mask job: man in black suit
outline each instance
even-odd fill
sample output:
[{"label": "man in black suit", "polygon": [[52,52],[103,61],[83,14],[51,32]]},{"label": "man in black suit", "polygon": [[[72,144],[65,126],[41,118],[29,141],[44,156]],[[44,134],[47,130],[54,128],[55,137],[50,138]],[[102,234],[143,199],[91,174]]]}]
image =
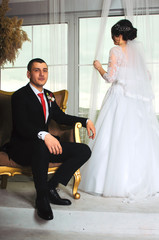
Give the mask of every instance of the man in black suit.
[{"label": "man in black suit", "polygon": [[[51,119],[54,119],[57,123],[74,126],[76,122],[81,122],[83,127],[86,127],[90,138],[94,139],[95,135],[95,128],[91,120],[66,114],[59,108],[54,97],[51,92],[43,88],[48,78],[48,65],[41,59],[33,59],[28,63],[27,70],[27,77],[31,80],[28,84],[15,92],[12,96],[12,111],[13,127],[10,145],[9,156],[16,162],[25,166],[30,165],[32,169],[33,177],[37,194],[36,199],[36,205],[38,216],[46,220],[50,220],[53,219],[53,215],[50,203],[61,205],[70,205],[71,201],[68,199],[62,199],[59,195],[56,190],[57,185],[60,183],[66,186],[68,182],[76,170],[82,166],[89,158],[91,154],[89,147],[85,144],[72,143],[68,142],[61,142],[55,137],[48,133],[48,126]],[[47,175],[49,162],[55,162],[57,161],[63,162],[62,164],[50,180],[47,180]],[[42,93],[42,100],[39,96],[39,93]]]}]

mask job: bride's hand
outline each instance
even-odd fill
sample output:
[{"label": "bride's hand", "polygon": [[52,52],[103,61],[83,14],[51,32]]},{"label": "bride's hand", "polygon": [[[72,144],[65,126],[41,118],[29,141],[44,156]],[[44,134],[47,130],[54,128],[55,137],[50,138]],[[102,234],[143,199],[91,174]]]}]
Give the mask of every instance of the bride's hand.
[{"label": "bride's hand", "polygon": [[97,60],[94,60],[93,64],[95,68],[95,69],[100,70],[98,69],[102,68],[102,67],[101,63]]}]

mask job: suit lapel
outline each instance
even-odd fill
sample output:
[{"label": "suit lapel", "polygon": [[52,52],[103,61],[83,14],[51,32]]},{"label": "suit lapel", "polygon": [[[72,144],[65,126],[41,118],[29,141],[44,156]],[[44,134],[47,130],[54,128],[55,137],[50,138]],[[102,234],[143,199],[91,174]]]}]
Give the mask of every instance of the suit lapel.
[{"label": "suit lapel", "polygon": [[43,110],[42,105],[38,99],[36,95],[31,88],[29,84],[27,84],[26,87],[27,94],[30,99],[32,99],[32,101],[31,101],[34,106],[39,109],[39,112],[42,117],[44,120],[45,121]]}]

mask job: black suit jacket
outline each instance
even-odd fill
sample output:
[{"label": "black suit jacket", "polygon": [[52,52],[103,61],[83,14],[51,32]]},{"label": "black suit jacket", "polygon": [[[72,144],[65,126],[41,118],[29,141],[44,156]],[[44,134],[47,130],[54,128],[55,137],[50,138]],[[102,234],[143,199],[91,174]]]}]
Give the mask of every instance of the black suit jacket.
[{"label": "black suit jacket", "polygon": [[[46,123],[45,122],[42,106],[40,102],[37,97],[28,84],[17,91],[12,95],[11,104],[12,102],[12,115],[13,127],[11,139],[10,144],[10,149],[9,154],[12,159],[17,162],[24,165],[28,163],[28,159],[32,153],[32,147],[34,143],[38,138],[38,133],[41,131],[48,131],[48,126],[51,119],[54,119],[58,123],[73,126],[77,122],[81,122],[82,126],[86,127],[86,118],[77,117],[66,114],[61,110],[55,101],[51,102],[51,107],[48,101],[49,114],[48,119]],[[44,95],[52,93],[48,90],[44,89]],[[46,96],[47,102],[48,100]]]}]

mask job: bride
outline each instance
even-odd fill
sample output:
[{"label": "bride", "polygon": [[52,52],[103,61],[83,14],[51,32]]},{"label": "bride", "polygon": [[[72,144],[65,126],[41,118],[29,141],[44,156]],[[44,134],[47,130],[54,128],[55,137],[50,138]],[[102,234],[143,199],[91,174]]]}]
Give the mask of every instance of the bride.
[{"label": "bride", "polygon": [[154,112],[152,104],[153,94],[151,87],[150,79],[143,54],[141,45],[138,41],[134,40],[137,36],[137,29],[133,27],[130,21],[126,20],[120,20],[111,28],[112,38],[115,45],[110,51],[108,68],[107,73],[102,67],[101,63],[95,59],[94,66],[99,72],[105,81],[112,84],[105,96],[96,124],[96,130],[97,134],[95,140],[90,142],[89,145],[92,151],[92,154],[90,159],[81,170],[82,180],[80,184],[80,189],[91,194],[98,194],[107,197],[127,197],[130,199],[141,199],[153,195],[159,191],[159,125]]}]

